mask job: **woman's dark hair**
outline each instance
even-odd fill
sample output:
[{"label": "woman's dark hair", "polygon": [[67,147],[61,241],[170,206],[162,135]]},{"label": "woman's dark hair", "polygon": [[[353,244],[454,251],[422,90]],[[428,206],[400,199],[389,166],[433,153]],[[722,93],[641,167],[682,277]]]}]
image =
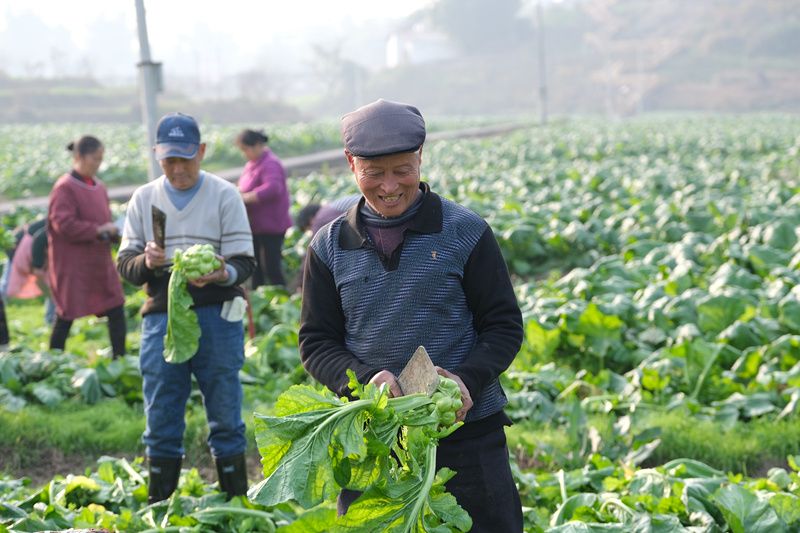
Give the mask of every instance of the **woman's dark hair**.
[{"label": "woman's dark hair", "polygon": [[84,135],[77,140],[69,143],[66,148],[75,155],[84,156],[95,152],[103,146],[100,140],[93,136],[89,135]]},{"label": "woman's dark hair", "polygon": [[255,145],[268,142],[268,137],[263,130],[258,130],[246,129],[239,133],[236,139],[236,144],[247,146],[255,146]]}]

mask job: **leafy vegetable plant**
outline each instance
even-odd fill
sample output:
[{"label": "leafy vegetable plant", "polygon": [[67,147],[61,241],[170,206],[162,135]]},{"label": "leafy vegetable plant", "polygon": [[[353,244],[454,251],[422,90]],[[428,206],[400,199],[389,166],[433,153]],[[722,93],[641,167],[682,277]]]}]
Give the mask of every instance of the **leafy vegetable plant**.
[{"label": "leafy vegetable plant", "polygon": [[188,360],[196,353],[199,344],[200,330],[196,314],[191,310],[192,300],[187,287],[187,282],[212,272],[221,266],[221,262],[216,256],[214,249],[210,244],[196,244],[183,251],[177,250],[174,256],[171,276],[168,287],[168,311],[167,332],[164,343],[164,357],[166,361],[177,364]]},{"label": "leafy vegetable plant", "polygon": [[363,493],[341,517],[327,504],[301,516],[293,526],[299,531],[362,532],[375,531],[398,532],[467,531],[473,525],[468,515],[444,488],[444,483],[455,474],[446,467],[436,472],[436,447],[439,439],[450,434],[463,423],[455,423],[455,411],[461,407],[457,384],[441,377],[435,399],[419,393],[390,399],[387,388],[359,385],[353,373],[349,373],[354,400],[338,397],[328,390],[305,385],[293,386],[280,396],[275,406],[276,416],[255,415],[256,437],[266,479],[250,489],[248,496],[256,503],[270,506],[293,499],[307,510],[332,498],[343,488]]}]

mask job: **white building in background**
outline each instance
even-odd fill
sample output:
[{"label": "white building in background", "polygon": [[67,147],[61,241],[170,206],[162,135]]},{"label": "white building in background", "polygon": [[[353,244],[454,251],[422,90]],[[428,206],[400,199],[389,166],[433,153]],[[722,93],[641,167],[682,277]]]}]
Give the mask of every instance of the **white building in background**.
[{"label": "white building in background", "polygon": [[405,65],[416,65],[448,59],[456,55],[455,49],[445,34],[427,28],[420,24],[416,24],[410,27],[398,30],[390,34],[386,43],[386,68],[394,68]]}]

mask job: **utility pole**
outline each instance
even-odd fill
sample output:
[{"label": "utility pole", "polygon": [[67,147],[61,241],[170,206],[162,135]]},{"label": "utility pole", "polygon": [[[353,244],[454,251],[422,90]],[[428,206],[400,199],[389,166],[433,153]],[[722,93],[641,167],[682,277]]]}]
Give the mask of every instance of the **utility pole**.
[{"label": "utility pole", "polygon": [[151,58],[145,15],[144,0],[135,0],[140,53],[140,60],[137,66],[139,70],[139,79],[140,101],[142,112],[142,119],[146,129],[147,137],[145,144],[148,154],[149,163],[148,170],[148,180],[152,181],[161,175],[161,171],[151,148],[155,141],[156,133],[156,119],[157,115],[156,94],[162,90],[161,63],[153,62]]},{"label": "utility pole", "polygon": [[548,119],[547,104],[546,62],[544,24],[542,0],[537,1],[538,54],[539,81],[540,117],[540,124],[545,125]]}]

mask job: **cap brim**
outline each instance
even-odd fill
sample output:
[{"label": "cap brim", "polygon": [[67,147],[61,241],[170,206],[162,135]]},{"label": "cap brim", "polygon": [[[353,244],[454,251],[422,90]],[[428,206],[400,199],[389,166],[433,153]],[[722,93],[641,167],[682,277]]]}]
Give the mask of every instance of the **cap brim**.
[{"label": "cap brim", "polygon": [[155,145],[155,156],[157,160],[161,160],[172,157],[176,157],[186,159],[192,159],[198,154],[199,144],[187,143],[160,143]]},{"label": "cap brim", "polygon": [[352,151],[348,150],[352,155],[361,159],[376,159],[382,157],[406,153],[413,153],[418,152],[422,145],[415,147],[416,148],[393,150],[391,148],[389,152],[378,151],[379,153],[372,152],[366,153],[353,153]]}]

